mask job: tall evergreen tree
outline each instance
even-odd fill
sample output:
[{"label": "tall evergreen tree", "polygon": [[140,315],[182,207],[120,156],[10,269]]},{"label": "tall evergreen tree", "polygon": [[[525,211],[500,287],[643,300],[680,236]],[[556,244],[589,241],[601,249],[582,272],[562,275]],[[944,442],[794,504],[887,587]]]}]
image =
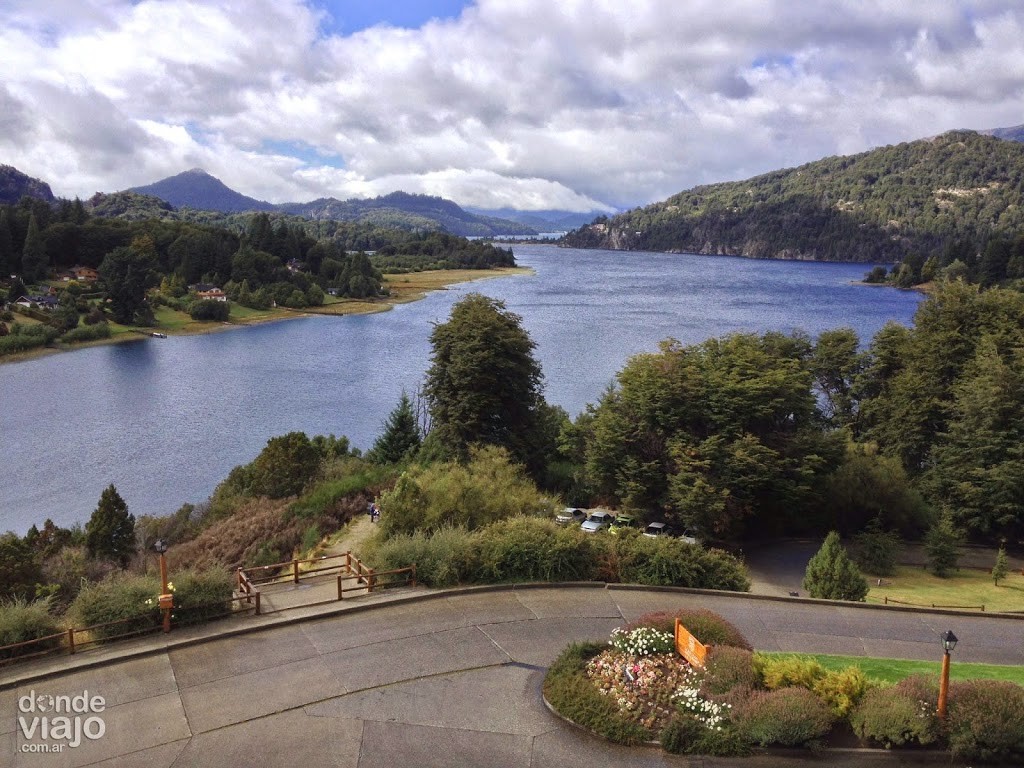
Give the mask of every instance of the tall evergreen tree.
[{"label": "tall evergreen tree", "polygon": [[369,458],[380,463],[399,463],[414,454],[421,444],[421,435],[410,397],[403,391],[399,403],[387,418],[384,431],[377,440],[369,453]]},{"label": "tall evergreen tree", "polygon": [[995,563],[992,570],[992,575],[995,585],[998,586],[1000,580],[1006,578],[1009,572],[1008,559],[1006,553],[1005,548],[1002,544],[998,550]]},{"label": "tall evergreen tree", "polygon": [[803,586],[813,598],[856,601],[864,601],[869,590],[867,582],[842,546],[837,532],[832,531],[826,537],[821,548],[808,563],[803,582]]},{"label": "tall evergreen tree", "polygon": [[469,446],[476,443],[502,446],[508,449],[514,460],[526,464],[533,472],[540,469],[533,445],[542,398],[542,371],[533,354],[535,344],[522,326],[520,317],[506,309],[504,302],[474,293],[468,295],[454,306],[447,322],[437,325],[431,335],[432,364],[426,375],[424,391],[430,409],[433,437],[447,450],[460,457],[467,457]]},{"label": "tall evergreen tree", "polygon": [[929,568],[933,574],[941,578],[949,576],[951,572],[957,568],[961,536],[949,514],[945,513],[935,522],[925,535],[925,550]]},{"label": "tall evergreen tree", "polygon": [[6,279],[14,270],[15,265],[13,241],[10,225],[10,217],[8,208],[5,205],[0,211],[0,279]]},{"label": "tall evergreen tree", "polygon": [[128,507],[112,483],[102,492],[98,505],[86,525],[86,548],[91,557],[112,559],[125,568],[135,551],[135,517],[128,512]]},{"label": "tall evergreen tree", "polygon": [[22,254],[22,273],[26,282],[34,283],[44,278],[48,268],[48,260],[44,244],[34,212],[30,217]]}]

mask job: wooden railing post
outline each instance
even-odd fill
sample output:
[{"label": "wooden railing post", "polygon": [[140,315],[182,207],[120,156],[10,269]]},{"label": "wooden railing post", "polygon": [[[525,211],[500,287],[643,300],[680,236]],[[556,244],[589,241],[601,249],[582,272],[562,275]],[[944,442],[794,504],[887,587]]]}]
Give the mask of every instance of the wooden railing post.
[{"label": "wooden railing post", "polygon": [[293,580],[295,584],[299,584],[299,562],[297,559],[293,559],[292,563],[293,565]]},{"label": "wooden railing post", "polygon": [[351,574],[352,572],[351,555],[351,551],[346,551],[345,555],[346,559],[346,573]]},{"label": "wooden railing post", "polygon": [[375,584],[375,575],[373,569],[368,569],[369,576],[368,580],[368,584],[367,593],[373,592]]},{"label": "wooden railing post", "polygon": [[67,630],[68,636],[68,642],[69,654],[75,654],[74,628],[70,628]]},{"label": "wooden railing post", "polygon": [[343,575],[340,571],[337,577],[337,589],[338,599],[340,602],[343,598]]},{"label": "wooden railing post", "polygon": [[414,587],[416,586],[416,565],[414,562],[411,566],[411,586]]},{"label": "wooden railing post", "polygon": [[255,615],[261,615],[261,593],[257,590],[255,593]]}]

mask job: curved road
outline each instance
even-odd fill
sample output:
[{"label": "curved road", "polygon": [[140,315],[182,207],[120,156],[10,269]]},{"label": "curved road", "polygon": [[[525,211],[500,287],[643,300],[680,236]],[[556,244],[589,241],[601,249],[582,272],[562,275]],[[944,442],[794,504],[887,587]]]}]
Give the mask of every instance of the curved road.
[{"label": "curved road", "polygon": [[[940,632],[951,627],[960,638],[955,660],[1024,664],[1024,623],[1016,619],[954,615],[627,588],[597,587],[524,588],[442,593],[430,599],[398,602],[205,642],[29,682],[0,691],[0,766],[101,765],[120,768],[263,766],[373,768],[449,766],[537,768],[718,765],[754,768],[783,764],[843,766],[896,765],[895,756],[854,754],[784,760],[776,756],[731,761],[672,757],[650,748],[618,748],[566,724],[545,709],[539,695],[544,669],[571,640],[605,639],[613,628],[646,612],[688,606],[710,607],[735,623],[759,649],[933,659],[938,670]],[[19,700],[27,694],[75,695],[86,691],[104,696],[104,736],[58,754],[22,753],[22,745],[43,743],[38,734],[26,740],[17,723]]]}]

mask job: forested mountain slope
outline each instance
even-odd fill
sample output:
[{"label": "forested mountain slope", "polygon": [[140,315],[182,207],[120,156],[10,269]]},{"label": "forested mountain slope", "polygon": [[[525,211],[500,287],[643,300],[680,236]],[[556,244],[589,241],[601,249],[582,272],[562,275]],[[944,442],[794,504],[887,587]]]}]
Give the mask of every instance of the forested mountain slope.
[{"label": "forested mountain slope", "polygon": [[952,240],[965,240],[980,245],[994,234],[1015,232],[1024,224],[1024,144],[968,131],[955,131],[931,138],[881,148],[856,155],[830,157],[798,167],[771,172],[745,181],[699,186],[660,202],[593,223],[569,233],[563,241],[567,246],[740,255],[757,258],[789,258],[815,260],[896,261],[913,252],[925,256],[939,253]]}]

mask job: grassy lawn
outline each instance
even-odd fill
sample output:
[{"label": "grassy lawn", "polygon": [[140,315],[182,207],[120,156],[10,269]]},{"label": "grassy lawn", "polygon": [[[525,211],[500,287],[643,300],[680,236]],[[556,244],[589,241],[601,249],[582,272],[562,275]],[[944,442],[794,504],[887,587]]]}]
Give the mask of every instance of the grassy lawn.
[{"label": "grassy lawn", "polygon": [[986,611],[1024,611],[1024,576],[1018,571],[1013,572],[996,587],[989,573],[978,570],[961,570],[944,579],[936,577],[922,568],[913,566],[899,566],[895,575],[882,579],[882,586],[877,586],[877,579],[868,578],[871,589],[868,596],[868,602],[899,601],[927,606],[958,607],[975,607],[984,605]]},{"label": "grassy lawn", "polygon": [[[771,657],[787,657],[794,656],[814,659],[827,669],[838,670],[853,666],[858,667],[870,678],[890,683],[895,683],[909,676],[917,674],[928,675],[938,678],[941,666],[941,648],[936,640],[936,661],[902,660],[864,657],[758,652]],[[950,679],[992,679],[1010,681],[1024,686],[1024,666],[1012,666],[956,662],[954,651],[950,667]]]}]

